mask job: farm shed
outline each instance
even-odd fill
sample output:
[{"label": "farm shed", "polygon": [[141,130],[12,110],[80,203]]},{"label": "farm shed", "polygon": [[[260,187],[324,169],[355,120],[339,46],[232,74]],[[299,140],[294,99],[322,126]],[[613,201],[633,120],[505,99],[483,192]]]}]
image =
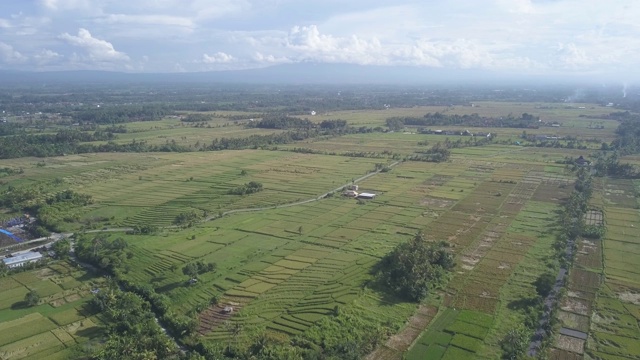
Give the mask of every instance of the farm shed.
[{"label": "farm shed", "polygon": [[374,199],[376,195],[377,194],[369,193],[363,193],[365,192],[358,194],[357,197],[359,199]]},{"label": "farm shed", "polygon": [[28,252],[2,259],[6,266],[9,268],[21,267],[25,264],[37,261],[41,259],[43,255],[37,252]]},{"label": "farm shed", "polygon": [[358,195],[359,194],[355,191],[353,190],[350,190],[346,191],[342,194],[345,196],[353,197],[357,197]]}]

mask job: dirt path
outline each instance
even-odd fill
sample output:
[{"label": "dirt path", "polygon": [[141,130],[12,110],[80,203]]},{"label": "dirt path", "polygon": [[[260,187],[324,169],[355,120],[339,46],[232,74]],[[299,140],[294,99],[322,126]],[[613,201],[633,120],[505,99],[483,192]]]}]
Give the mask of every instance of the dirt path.
[{"label": "dirt path", "polygon": [[420,305],[414,315],[410,317],[405,328],[397,334],[393,335],[386,341],[384,345],[380,346],[373,352],[368,355],[365,360],[401,360],[404,353],[419,336],[435,316],[438,310],[436,307],[430,306]]},{"label": "dirt path", "polygon": [[[309,203],[321,200],[331,193],[334,193],[353,183],[354,184],[360,182],[378,174],[383,170],[378,170],[368,174],[356,179],[349,183],[343,185],[325,193],[320,195],[317,197],[301,201],[279,205],[270,206],[266,207],[250,208],[230,210],[222,213],[222,216],[230,215],[236,213],[251,212],[260,211],[290,207]],[[219,215],[212,215],[202,220],[202,222],[207,222],[222,217]],[[399,164],[401,161],[397,161],[389,165],[389,169]]]}]

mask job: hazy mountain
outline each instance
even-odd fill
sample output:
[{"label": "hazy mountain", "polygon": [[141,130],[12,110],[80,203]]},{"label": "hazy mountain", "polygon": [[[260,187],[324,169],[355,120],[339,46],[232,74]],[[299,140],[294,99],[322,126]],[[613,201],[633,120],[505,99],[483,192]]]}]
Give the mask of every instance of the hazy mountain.
[{"label": "hazy mountain", "polygon": [[0,71],[0,85],[21,84],[78,83],[223,83],[322,84],[434,84],[449,85],[490,84],[561,82],[593,82],[594,78],[566,77],[560,79],[547,76],[539,76],[497,73],[483,70],[452,70],[433,68],[386,66],[369,66],[346,64],[297,63],[254,69],[205,72],[173,73],[129,73],[102,71],[62,71],[40,72]]}]

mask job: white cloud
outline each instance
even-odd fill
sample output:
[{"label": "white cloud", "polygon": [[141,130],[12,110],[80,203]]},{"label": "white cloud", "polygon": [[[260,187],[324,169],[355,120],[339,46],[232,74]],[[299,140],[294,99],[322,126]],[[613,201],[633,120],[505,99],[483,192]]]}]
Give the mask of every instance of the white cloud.
[{"label": "white cloud", "polygon": [[56,52],[48,49],[43,49],[41,52],[33,56],[34,60],[39,64],[41,65],[50,63],[63,58],[63,56]]},{"label": "white cloud", "polygon": [[[476,68],[509,71],[518,70],[538,73],[619,72],[635,69],[640,61],[640,26],[636,23],[640,13],[640,0],[618,0],[611,2],[596,0],[452,0],[443,1],[327,0],[62,0],[3,1],[3,12],[0,19],[0,36],[5,44],[19,44],[21,52],[3,47],[4,66],[12,59],[15,68],[37,67],[48,55],[41,49],[50,49],[60,56],[51,58],[61,68],[105,68],[120,69],[127,65],[146,71],[168,71],[185,70],[174,65],[182,63],[187,71],[214,69],[234,69],[304,61],[340,63],[439,67],[454,69]],[[204,49],[225,49],[223,53],[204,53]],[[97,38],[84,29],[100,34]]]},{"label": "white cloud", "polygon": [[236,59],[232,56],[223,52],[216,52],[215,54],[211,55],[209,55],[205,53],[202,58],[202,62],[207,64],[224,63],[230,63],[235,61]]},{"label": "white cloud", "polygon": [[72,10],[87,9],[91,8],[91,1],[87,0],[41,0],[40,2],[42,6],[43,6],[47,9],[57,11]]},{"label": "white cloud", "polygon": [[267,65],[280,64],[289,63],[293,62],[292,60],[286,57],[277,57],[273,55],[264,55],[260,52],[256,52],[252,57],[253,61],[262,64],[269,64]]},{"label": "white cloud", "polygon": [[110,42],[93,37],[89,31],[83,28],[80,28],[77,36],[66,33],[61,34],[59,38],[74,46],[84,49],[89,59],[89,60],[97,62],[125,62],[130,60],[129,56],[122,52],[117,51]]},{"label": "white cloud", "polygon": [[4,63],[11,64],[22,63],[26,61],[27,57],[23,55],[19,52],[15,50],[12,46],[3,42],[0,42],[0,60]]},{"label": "white cloud", "polygon": [[111,24],[120,24],[143,25],[171,26],[189,28],[193,28],[194,24],[192,20],[186,17],[166,15],[139,15],[117,14],[109,14],[105,18],[97,20],[99,22]]}]

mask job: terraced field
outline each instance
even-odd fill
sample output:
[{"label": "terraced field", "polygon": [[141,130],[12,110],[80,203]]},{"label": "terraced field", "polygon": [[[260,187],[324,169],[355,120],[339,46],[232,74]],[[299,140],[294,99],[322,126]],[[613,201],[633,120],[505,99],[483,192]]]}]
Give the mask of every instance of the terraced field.
[{"label": "terraced field", "polygon": [[[344,311],[355,311],[374,323],[398,331],[371,359],[451,359],[500,358],[500,341],[509,330],[524,321],[523,306],[537,295],[533,282],[542,274],[557,269],[554,254],[556,212],[572,189],[574,176],[562,162],[566,156],[588,156],[590,150],[521,147],[508,143],[453,149],[450,162],[432,163],[407,161],[358,183],[360,190],[378,194],[374,201],[362,201],[336,196],[295,206],[232,214],[183,229],[168,227],[179,214],[192,210],[204,216],[236,209],[271,207],[315,198],[374,170],[379,163],[391,164],[390,153],[410,154],[420,149],[419,141],[438,142],[442,136],[406,133],[371,133],[310,141],[282,146],[279,150],[311,148],[327,155],[261,150],[148,154],[93,154],[46,159],[43,167],[30,158],[18,183],[29,183],[39,179],[55,180],[81,193],[91,194],[95,201],[79,218],[79,223],[94,219],[100,227],[147,225],[166,227],[153,235],[124,235],[133,256],[127,263],[124,278],[152,286],[170,299],[173,312],[187,315],[200,308],[198,333],[210,343],[224,344],[232,338],[229,324],[237,324],[243,329],[236,341],[250,340],[259,331],[287,340],[316,331],[322,322]],[[637,357],[639,305],[638,240],[637,183],[606,179],[598,184],[589,221],[605,223],[609,229],[603,241],[580,240],[566,295],[558,315],[564,327],[588,333],[589,339],[580,343],[559,336],[549,356],[560,359],[582,358],[584,354],[610,359]],[[2,280],[0,336],[4,330],[12,341],[0,345],[0,357],[22,358],[33,355],[20,347],[24,338],[43,345],[32,350],[61,357],[79,340],[69,325],[100,322],[89,314],[77,312],[89,294],[80,291],[76,299],[65,292],[84,287],[70,278],[56,282],[25,273]],[[457,265],[446,287],[434,291],[423,305],[405,302],[381,290],[375,282],[375,266],[386,253],[421,230],[429,241],[448,241]],[[48,297],[66,294],[28,313],[9,308],[23,297],[30,285]],[[201,275],[196,284],[190,284],[181,267],[193,261],[215,262],[218,270]],[[575,109],[551,109],[565,125],[586,129]],[[251,181],[261,182],[265,190],[248,196],[229,195],[227,191]],[[384,119],[351,113],[357,123],[382,125]],[[582,136],[614,136],[609,122],[605,129],[587,129]],[[13,331],[26,322],[45,330],[35,333]],[[377,153],[378,158],[348,156],[351,151]],[[520,133],[512,128],[497,136],[516,139]],[[495,111],[495,104],[487,103],[479,107],[488,113]],[[21,164],[10,159],[8,166]],[[55,307],[55,301],[68,302]]]},{"label": "terraced field", "polygon": [[[9,360],[18,359],[67,359],[78,346],[98,337],[102,332],[102,321],[94,315],[87,303],[92,297],[90,290],[98,288],[104,279],[95,278],[65,262],[58,262],[41,269],[20,273],[0,279],[0,286],[2,290],[0,297],[0,358]],[[34,307],[27,307],[23,302],[26,293],[34,289],[40,296],[40,302]]]}]

